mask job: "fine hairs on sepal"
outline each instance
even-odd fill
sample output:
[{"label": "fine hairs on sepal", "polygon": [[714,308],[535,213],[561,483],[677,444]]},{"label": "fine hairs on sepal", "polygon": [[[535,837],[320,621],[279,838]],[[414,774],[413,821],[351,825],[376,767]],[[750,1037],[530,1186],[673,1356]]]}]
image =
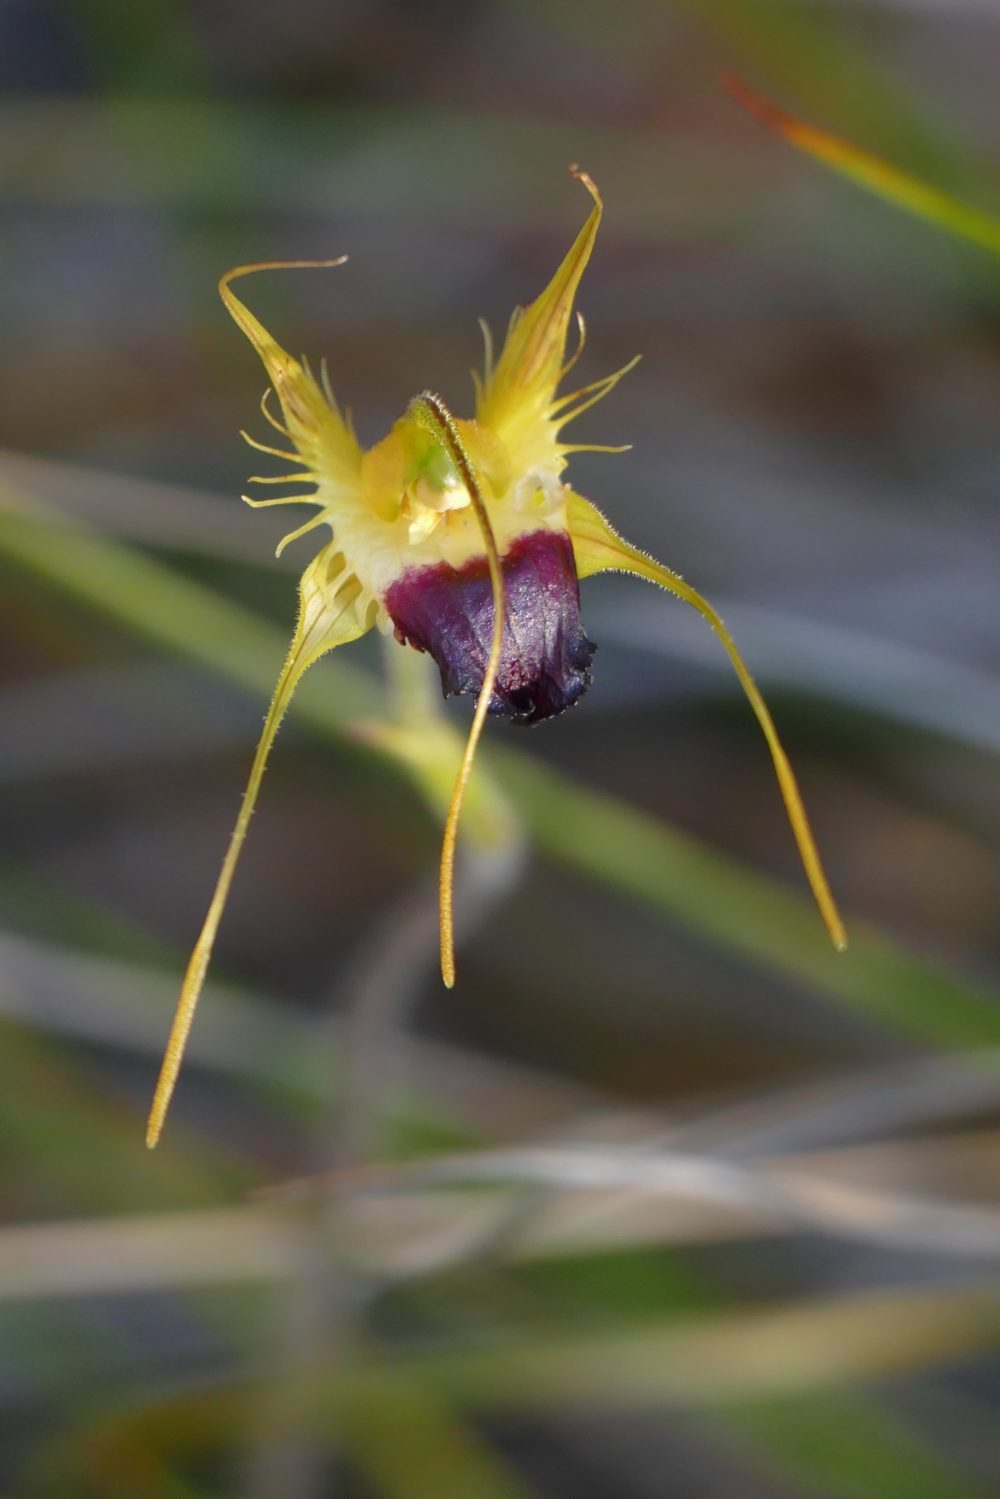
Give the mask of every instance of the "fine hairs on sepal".
[{"label": "fine hairs on sepal", "polygon": [[626,542],[593,504],[574,491],[562,477],[572,455],[582,451],[624,452],[628,444],[564,442],[563,430],[611,393],[639,360],[559,396],[558,388],[583,354],[587,329],[577,313],[577,348],[566,357],[578,285],[591,256],[604,206],[590,175],[574,165],[570,173],[590,194],[591,212],[548,286],[535,300],[515,311],[498,355],[487,332],[484,372],[475,376],[475,415],[457,418],[440,395],[419,393],[383,439],[365,452],[336,400],[323,362],[318,382],[307,362],[288,355],[233,290],[233,281],[261,270],[342,266],[346,258],[243,264],[220,279],[223,304],[260,356],[280,408],[280,417],[263,397],[260,408],[282,446],[243,433],[251,447],[293,469],[251,479],[252,485],[294,486],[291,494],[243,497],[255,509],[306,504],[315,512],[282,537],[278,553],[327,527],[329,535],[301,574],[296,629],[265,721],[226,856],[183,982],[151,1110],[146,1141],[152,1148],[160,1137],[220,924],[275,736],[300,678],[321,656],[378,626],[406,646],[431,654],[440,671],[443,691],[475,697],[472,720],[445,817],[440,864],[440,962],[444,984],[454,985],[454,873],[459,824],[476,752],[488,715],[531,725],[547,721],[580,701],[591,686],[594,646],[583,628],[579,582],[601,571],[621,571],[654,583],[696,608],[720,637],[765,736],[790,822],[815,899],[836,948],[845,945],[844,928],[826,880],[793,772],[760,692],[717,612],[682,576]]}]

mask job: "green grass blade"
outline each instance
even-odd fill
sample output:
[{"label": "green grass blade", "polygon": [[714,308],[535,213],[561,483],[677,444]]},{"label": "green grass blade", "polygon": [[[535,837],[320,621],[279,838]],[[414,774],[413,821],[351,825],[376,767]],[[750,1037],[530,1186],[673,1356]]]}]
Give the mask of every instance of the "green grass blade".
[{"label": "green grass blade", "polygon": [[[1000,1005],[992,993],[942,972],[878,932],[851,922],[851,948],[842,956],[829,951],[819,922],[806,898],[607,795],[586,788],[522,754],[493,747],[490,756],[538,843],[552,856],[769,969],[808,983],[816,992],[906,1036],[931,1045],[966,1048],[1000,1043]],[[142,553],[79,528],[53,530],[50,518],[26,518],[24,495],[13,497],[21,514],[7,513],[0,523],[0,554],[134,632],[264,695],[286,648],[283,631]],[[343,737],[357,720],[374,716],[380,696],[377,683],[364,673],[341,661],[320,666],[304,680],[295,712],[329,737]]]},{"label": "green grass blade", "polygon": [[1000,218],[979,210],[903,171],[889,162],[778,108],[739,79],[731,76],[725,80],[729,92],[753,115],[789,143],[881,199],[951,234],[964,239],[994,254],[1000,254]]}]

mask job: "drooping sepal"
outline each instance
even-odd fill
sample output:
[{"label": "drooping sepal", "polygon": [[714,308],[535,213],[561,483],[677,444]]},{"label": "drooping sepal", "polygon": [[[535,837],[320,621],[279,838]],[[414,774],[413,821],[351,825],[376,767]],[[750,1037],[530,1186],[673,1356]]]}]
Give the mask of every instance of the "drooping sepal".
[{"label": "drooping sepal", "polygon": [[[591,658],[596,648],[584,633],[580,615],[579,590],[570,540],[564,532],[542,529],[516,538],[502,559],[506,615],[502,649],[488,712],[524,724],[533,724],[563,712],[585,693],[592,681]],[[431,654],[440,669],[443,694],[477,695],[482,686],[493,630],[493,596],[486,559],[480,556],[457,570],[444,563],[408,570],[388,591],[385,601],[399,640]]]},{"label": "drooping sepal", "polygon": [[289,653],[281,672],[267,714],[223,865],[199,936],[188,963],[165,1052],[149,1118],[146,1139],[151,1148],[157,1144],[176,1082],[230,888],[260,789],[270,750],[295,688],[305,671],[326,652],[360,636],[369,628],[374,608],[334,542],[330,541],[306,569],[299,584],[299,614]]},{"label": "drooping sepal", "polygon": [[846,947],[846,933],[823,870],[795,776],[779,738],[771,714],[722,619],[702,595],[676,573],[623,539],[593,504],[573,492],[567,492],[567,518],[580,579],[606,570],[630,573],[651,582],[689,603],[712,625],[728,655],[767,741],[785,807],[810,886],[835,948]]}]

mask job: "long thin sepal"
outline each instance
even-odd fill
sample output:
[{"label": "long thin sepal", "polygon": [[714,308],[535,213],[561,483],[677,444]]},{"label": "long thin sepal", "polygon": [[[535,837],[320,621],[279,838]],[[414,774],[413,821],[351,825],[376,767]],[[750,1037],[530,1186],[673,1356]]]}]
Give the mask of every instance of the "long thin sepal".
[{"label": "long thin sepal", "polygon": [[321,550],[304,571],[299,584],[299,612],[295,635],[272,697],[228,849],[199,938],[188,963],[155,1092],[145,1138],[150,1149],[158,1142],[175,1086],[219,926],[275,736],[298,681],[315,661],[330,650],[364,634],[371,624],[371,606],[355,576],[348,570],[334,540]]},{"label": "long thin sepal", "polygon": [[442,978],[446,987],[451,988],[455,982],[454,935],[454,869],[458,830],[465,796],[476,752],[494,689],[502,652],[505,611],[505,594],[502,569],[495,538],[478,478],[449,409],[440,397],[430,392],[424,392],[411,403],[411,413],[416,421],[445,448],[466,487],[484,541],[492,588],[494,617],[491,647],[461,763],[457,774],[444,828],[439,875],[440,957]]},{"label": "long thin sepal", "polygon": [[244,303],[230,288],[234,280],[263,271],[293,269],[317,269],[336,268],[347,262],[347,256],[340,257],[320,260],[283,260],[246,264],[231,269],[220,278],[219,291],[227,310],[258,352],[268,371],[272,376],[287,365],[297,365],[297,361],[292,360]]},{"label": "long thin sepal", "polygon": [[676,573],[624,540],[590,502],[572,493],[568,506],[569,523],[580,578],[607,570],[624,571],[645,579],[688,602],[712,625],[728,655],[766,739],[786,810],[811,889],[834,946],[841,951],[848,945],[845,929],[825,875],[797,783],[766,703],[722,619],[702,595]]},{"label": "long thin sepal", "polygon": [[260,788],[268,757],[278,729],[302,670],[297,651],[292,649],[281,673],[265,720],[224,862],[203,925],[187,966],[155,1091],[147,1126],[146,1145],[152,1149],[158,1142],[178,1076],[220,922]]}]

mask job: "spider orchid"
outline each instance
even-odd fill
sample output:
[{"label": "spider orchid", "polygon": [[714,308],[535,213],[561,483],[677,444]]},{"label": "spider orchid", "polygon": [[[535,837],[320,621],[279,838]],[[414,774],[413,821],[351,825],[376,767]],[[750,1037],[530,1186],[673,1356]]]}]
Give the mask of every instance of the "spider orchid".
[{"label": "spider orchid", "polygon": [[284,420],[262,403],[263,414],[291,448],[273,447],[243,433],[250,446],[294,464],[294,474],[254,478],[257,484],[305,483],[309,492],[246,501],[256,507],[311,503],[316,514],[285,536],[278,549],[324,525],[332,533],[300,577],[298,622],[268,713],[218,882],[185,976],[152,1107],[146,1141],[153,1147],[161,1132],[218,929],[272,743],[299,678],[323,654],[361,636],[375,625],[435,659],[445,693],[475,696],[474,715],[445,822],[440,871],[440,935],[442,980],[450,987],[455,979],[452,898],[456,840],[463,799],[487,713],[528,725],[555,716],[577,702],[590,686],[593,651],[581,622],[579,580],[609,570],[629,573],[658,585],[694,606],[716,630],[763,730],[807,875],[834,944],[842,948],[845,934],[818,857],[796,783],[767,707],[718,614],[683,578],[624,540],[597,509],[563,481],[568,457],[579,451],[623,451],[563,441],[565,427],[608,394],[636,362],[563,395],[556,391],[581,354],[586,336],[581,317],[576,351],[565,357],[576,290],[592,251],[603,208],[598,190],[586,172],[572,169],[594,201],[589,217],[549,285],[535,301],[514,311],[501,353],[495,360],[486,328],[486,368],[476,380],[476,416],[470,421],[455,418],[439,395],[420,393],[382,441],[364,453],[333,395],[323,365],[320,380],[282,349],[231,288],[238,278],[263,269],[340,265],[342,260],[245,265],[228,272],[219,283],[224,304],[265,365]]}]

